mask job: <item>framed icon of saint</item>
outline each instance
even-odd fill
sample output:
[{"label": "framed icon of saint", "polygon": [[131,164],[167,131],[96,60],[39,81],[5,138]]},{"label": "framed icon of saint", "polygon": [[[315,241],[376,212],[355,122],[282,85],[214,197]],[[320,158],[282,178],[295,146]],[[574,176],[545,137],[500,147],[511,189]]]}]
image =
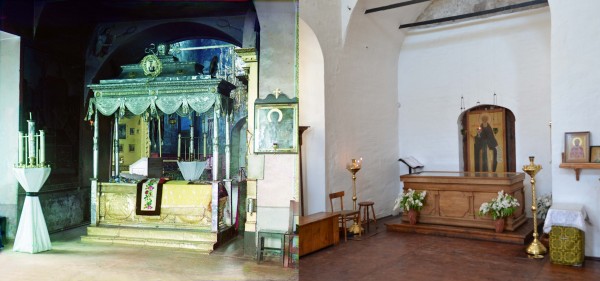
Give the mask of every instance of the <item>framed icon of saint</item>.
[{"label": "framed icon of saint", "polygon": [[467,163],[468,171],[477,172],[489,172],[500,173],[507,172],[507,162],[505,110],[501,108],[493,109],[471,111],[467,112],[466,132],[467,143],[466,147],[467,151]]},{"label": "framed icon of saint", "polygon": [[564,163],[586,163],[590,162],[590,132],[589,131],[585,132],[565,132],[565,140]]}]

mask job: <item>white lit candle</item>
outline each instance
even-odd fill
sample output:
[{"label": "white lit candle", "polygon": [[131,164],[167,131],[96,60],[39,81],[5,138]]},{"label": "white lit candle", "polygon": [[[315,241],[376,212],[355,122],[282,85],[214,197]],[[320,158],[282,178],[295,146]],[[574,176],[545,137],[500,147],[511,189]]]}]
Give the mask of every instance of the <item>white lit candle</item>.
[{"label": "white lit candle", "polygon": [[181,149],[181,134],[178,134],[178,142],[177,153],[177,157],[178,161],[180,159]]},{"label": "white lit candle", "polygon": [[193,160],[194,152],[194,127],[192,126],[190,126],[190,142],[189,146],[190,146],[189,150],[190,158],[191,156],[190,160]]},{"label": "white lit candle", "polygon": [[203,133],[203,156],[206,160],[207,150],[207,141],[208,123],[208,119],[206,115],[203,117],[205,117],[203,121],[203,129],[202,127]]},{"label": "white lit candle", "polygon": [[27,120],[28,124],[28,136],[27,134],[28,142],[28,151],[29,165],[35,165],[34,160],[36,151],[35,144],[35,122],[32,120]]},{"label": "white lit candle", "polygon": [[39,133],[40,137],[39,141],[40,145],[39,159],[39,163],[42,165],[46,164],[45,163],[45,134],[44,130],[40,130]]},{"label": "white lit candle", "polygon": [[36,165],[40,163],[39,151],[40,147],[39,137],[38,135],[34,135],[35,145],[35,161],[34,165]]},{"label": "white lit candle", "polygon": [[[218,71],[217,73],[220,75],[218,75],[220,78],[223,72],[223,67],[224,63],[223,62],[223,57],[221,53],[219,56],[219,61],[218,66],[219,64]],[[222,53],[222,50],[219,51]]]},{"label": "white lit candle", "polygon": [[23,132],[19,131],[18,144],[18,165],[23,165],[24,163],[24,146],[23,139],[24,135]]}]

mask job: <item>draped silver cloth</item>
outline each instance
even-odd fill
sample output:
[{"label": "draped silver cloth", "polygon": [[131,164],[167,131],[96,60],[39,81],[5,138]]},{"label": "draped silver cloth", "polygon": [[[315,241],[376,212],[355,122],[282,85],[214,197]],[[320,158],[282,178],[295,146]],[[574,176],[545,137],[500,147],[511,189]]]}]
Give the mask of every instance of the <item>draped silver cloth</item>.
[{"label": "draped silver cloth", "polygon": [[222,97],[219,93],[199,92],[200,93],[180,94],[148,95],[146,96],[97,96],[90,99],[88,110],[88,120],[92,116],[95,108],[102,114],[106,116],[113,115],[118,109],[120,117],[124,115],[126,110],[135,115],[140,115],[145,112],[149,112],[154,115],[158,109],[165,114],[171,114],[176,113],[180,116],[188,116],[193,111],[199,114],[206,112],[214,106],[220,106]]}]

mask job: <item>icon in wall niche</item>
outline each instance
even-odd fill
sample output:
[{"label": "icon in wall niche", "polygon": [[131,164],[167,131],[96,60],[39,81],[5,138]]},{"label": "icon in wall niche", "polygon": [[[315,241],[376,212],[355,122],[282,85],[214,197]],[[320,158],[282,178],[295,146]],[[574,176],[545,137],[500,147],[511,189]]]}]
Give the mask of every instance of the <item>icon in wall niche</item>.
[{"label": "icon in wall niche", "polygon": [[134,152],[135,150],[135,144],[129,144],[129,152]]},{"label": "icon in wall niche", "polygon": [[505,109],[489,109],[487,110],[476,110],[467,112],[467,137],[468,171],[477,172],[507,172],[506,149],[506,136],[505,113]]},{"label": "icon in wall niche", "polygon": [[135,129],[134,128],[130,128],[129,134],[132,135],[136,134],[135,133]]}]

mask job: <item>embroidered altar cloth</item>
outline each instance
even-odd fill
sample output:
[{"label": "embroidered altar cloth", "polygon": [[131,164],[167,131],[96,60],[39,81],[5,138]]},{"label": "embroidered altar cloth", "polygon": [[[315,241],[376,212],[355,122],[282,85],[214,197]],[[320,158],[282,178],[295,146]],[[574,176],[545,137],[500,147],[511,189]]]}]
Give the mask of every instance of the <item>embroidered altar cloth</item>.
[{"label": "embroidered altar cloth", "polygon": [[166,180],[159,178],[149,178],[149,179],[140,181],[137,186],[136,207],[136,215],[152,215],[156,216],[160,215],[161,204],[162,200],[162,194],[163,184]]}]

